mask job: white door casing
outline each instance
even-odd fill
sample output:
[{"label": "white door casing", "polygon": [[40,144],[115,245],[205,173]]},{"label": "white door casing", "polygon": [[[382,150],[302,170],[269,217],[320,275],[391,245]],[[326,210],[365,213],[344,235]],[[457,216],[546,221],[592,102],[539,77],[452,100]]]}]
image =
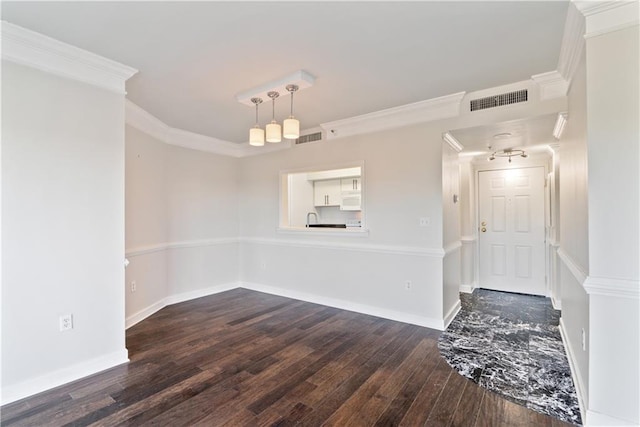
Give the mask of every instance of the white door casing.
[{"label": "white door casing", "polygon": [[543,166],[527,168],[485,171],[479,171],[479,283],[481,288],[537,295],[546,295],[545,271],[545,242],[544,186],[545,174]]}]

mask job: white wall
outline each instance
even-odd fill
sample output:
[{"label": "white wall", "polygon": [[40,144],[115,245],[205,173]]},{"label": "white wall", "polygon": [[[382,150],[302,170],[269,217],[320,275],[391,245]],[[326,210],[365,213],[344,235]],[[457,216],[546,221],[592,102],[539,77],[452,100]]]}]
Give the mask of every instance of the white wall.
[{"label": "white wall", "polygon": [[[583,400],[583,406],[588,407],[589,371],[589,301],[583,283],[589,270],[588,257],[589,240],[588,233],[587,154],[586,67],[584,56],[573,78],[568,97],[569,106],[568,111],[569,117],[559,144],[560,168],[559,172],[560,228],[558,235],[560,243],[559,257],[556,261],[559,271],[562,313],[562,331],[574,371],[577,390]],[[582,350],[582,332],[584,328],[587,344],[586,349]]]},{"label": "white wall", "polygon": [[[443,221],[443,245],[445,252],[443,263],[443,312],[448,321],[452,320],[459,305],[459,296],[461,281],[461,256],[462,252],[460,206],[459,200],[460,194],[460,163],[458,159],[458,153],[443,141],[442,166],[442,181],[443,187],[442,191]],[[454,195],[457,200],[454,202]]]},{"label": "white wall", "polygon": [[[359,307],[361,311],[384,313],[391,317],[408,319],[435,327],[442,327],[442,217],[441,128],[432,124],[423,124],[376,133],[292,147],[288,150],[242,159],[240,166],[240,191],[241,279],[243,283],[277,288],[278,292],[307,297],[335,305]],[[364,161],[364,192],[366,223],[370,235],[357,237],[325,236],[303,232],[296,234],[277,234],[279,189],[278,178],[280,171],[310,167],[330,167]],[[431,227],[419,227],[419,217],[430,217]],[[411,290],[406,290],[406,281],[412,281]]]},{"label": "white wall", "polygon": [[477,287],[476,268],[476,245],[477,241],[476,222],[475,193],[475,171],[471,162],[471,158],[467,157],[460,161],[460,229],[462,241],[461,254],[461,266],[460,277],[461,285],[460,290],[464,292],[471,292]]},{"label": "white wall", "polygon": [[[3,401],[8,401],[43,390],[126,361],[123,282],[124,276],[124,96],[119,94],[12,63],[2,61],[2,72],[2,379]],[[73,313],[74,329],[59,332],[59,315]]]},{"label": "white wall", "polygon": [[[125,240],[129,265],[126,269],[126,281],[125,285],[127,318],[163,299],[168,295],[167,273],[167,254],[164,248],[168,241],[166,179],[166,167],[167,145],[130,126],[125,126]],[[129,252],[136,248],[153,249],[135,256]],[[136,292],[131,292],[131,281],[136,281]]]},{"label": "white wall", "polygon": [[639,247],[640,223],[640,144],[639,69],[640,31],[637,23],[630,27],[587,38],[586,48],[587,86],[587,102],[588,188],[589,274],[585,287],[589,293],[590,305],[589,417],[601,421],[603,415],[611,418],[611,423],[640,424],[640,317],[640,251]]},{"label": "white wall", "polygon": [[[207,294],[214,289],[235,285],[238,278],[238,219],[237,159],[199,151],[168,145],[128,125],[126,131],[126,190],[127,252],[130,264],[126,271],[127,311],[128,326],[167,304]],[[136,292],[131,291],[131,281],[136,281]]]}]

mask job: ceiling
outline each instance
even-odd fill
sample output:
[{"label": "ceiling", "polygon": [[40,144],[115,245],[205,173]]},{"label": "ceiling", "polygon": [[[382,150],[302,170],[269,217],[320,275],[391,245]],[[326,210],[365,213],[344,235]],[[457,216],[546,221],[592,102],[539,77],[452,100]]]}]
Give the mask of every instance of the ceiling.
[{"label": "ceiling", "polygon": [[[112,59],[140,70],[127,83],[128,98],[170,126],[233,142],[246,142],[255,118],[253,109],[237,102],[234,95],[303,69],[316,77],[314,86],[296,93],[294,111],[304,130],[320,124],[463,91],[474,91],[528,79],[533,75],[556,69],[569,1],[563,1],[430,2],[2,2],[2,19]],[[284,94],[276,105],[276,120],[288,117],[289,103]],[[260,121],[263,126],[270,120],[271,108],[267,102],[260,110]]]},{"label": "ceiling", "polygon": [[558,142],[551,136],[558,117],[556,113],[482,126],[454,130],[450,131],[454,138],[464,146],[464,152],[471,154],[488,153],[508,149],[523,148],[528,152],[546,150],[546,146],[550,143]]}]

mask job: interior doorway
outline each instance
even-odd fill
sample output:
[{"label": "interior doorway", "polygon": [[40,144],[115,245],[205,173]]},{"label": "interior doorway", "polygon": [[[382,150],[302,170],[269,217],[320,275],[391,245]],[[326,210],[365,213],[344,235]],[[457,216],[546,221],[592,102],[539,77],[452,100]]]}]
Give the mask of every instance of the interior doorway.
[{"label": "interior doorway", "polygon": [[478,253],[479,287],[489,289],[535,295],[546,295],[545,228],[545,168],[541,167],[478,171]]}]

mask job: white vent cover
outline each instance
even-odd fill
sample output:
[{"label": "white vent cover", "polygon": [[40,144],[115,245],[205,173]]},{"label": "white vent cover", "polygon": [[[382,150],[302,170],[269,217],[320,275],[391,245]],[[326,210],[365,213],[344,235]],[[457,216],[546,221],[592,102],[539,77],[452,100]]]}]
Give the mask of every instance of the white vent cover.
[{"label": "white vent cover", "polygon": [[470,101],[470,112],[491,108],[528,101],[528,90],[524,89],[511,92],[487,97],[473,100]]},{"label": "white vent cover", "polygon": [[322,139],[322,132],[317,132],[311,134],[305,135],[301,135],[299,138],[295,140],[295,145],[304,144],[306,143],[318,141]]}]

